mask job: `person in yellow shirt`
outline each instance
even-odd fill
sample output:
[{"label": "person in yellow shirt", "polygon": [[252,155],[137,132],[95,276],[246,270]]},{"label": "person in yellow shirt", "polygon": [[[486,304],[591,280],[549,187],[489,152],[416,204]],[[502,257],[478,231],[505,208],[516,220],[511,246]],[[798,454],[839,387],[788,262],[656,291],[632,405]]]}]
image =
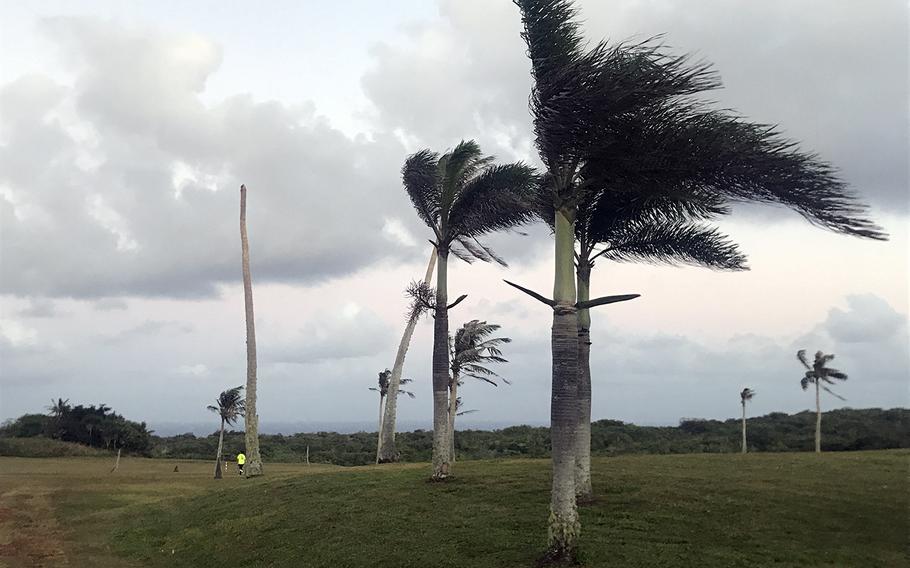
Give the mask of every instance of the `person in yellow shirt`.
[{"label": "person in yellow shirt", "polygon": [[243,471],[246,458],[245,454],[241,452],[237,456],[237,463],[240,476],[241,475],[243,475],[244,471]]}]

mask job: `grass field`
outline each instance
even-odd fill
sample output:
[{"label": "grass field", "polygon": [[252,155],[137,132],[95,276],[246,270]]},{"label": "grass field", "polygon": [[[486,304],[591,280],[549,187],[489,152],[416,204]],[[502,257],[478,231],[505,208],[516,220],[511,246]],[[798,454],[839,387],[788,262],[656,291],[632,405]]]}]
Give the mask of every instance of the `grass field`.
[{"label": "grass field", "polygon": [[[352,468],[267,463],[267,478],[242,480],[232,472],[219,482],[211,479],[212,463],[124,458],[117,473],[110,474],[110,458],[0,458],[0,566],[269,566],[508,567],[533,566],[544,544],[550,464],[544,460],[484,461],[456,463],[457,478],[443,485],[426,483],[428,466],[421,464]],[[811,454],[633,456],[595,459],[595,487],[602,498],[583,510],[582,560],[586,566],[649,567],[890,567],[907,566],[910,451]]]}]

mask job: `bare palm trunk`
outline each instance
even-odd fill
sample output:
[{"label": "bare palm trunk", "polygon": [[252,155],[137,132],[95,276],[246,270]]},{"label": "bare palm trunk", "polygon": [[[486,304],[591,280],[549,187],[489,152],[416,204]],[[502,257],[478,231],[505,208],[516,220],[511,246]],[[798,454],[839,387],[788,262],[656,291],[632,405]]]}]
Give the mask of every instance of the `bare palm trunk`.
[{"label": "bare palm trunk", "polygon": [[[588,309],[580,309],[577,314],[578,322],[577,330],[579,359],[578,376],[578,401],[579,411],[575,465],[575,492],[578,503],[590,502],[594,497],[591,479],[591,395],[590,352],[590,314]],[[587,254],[582,252],[577,271],[577,298],[578,302],[589,300],[591,266],[587,261]]]},{"label": "bare palm trunk", "polygon": [[244,477],[253,477],[262,475],[262,465],[259,448],[257,403],[257,360],[254,315],[248,239],[246,220],[246,185],[241,185],[241,199],[240,224],[242,255],[242,265],[245,305],[247,352],[246,410],[245,417],[245,435],[247,462],[244,468]]},{"label": "bare palm trunk", "polygon": [[555,216],[555,257],[554,310],[551,340],[552,346],[551,440],[552,452],[552,482],[550,512],[548,522],[548,556],[557,560],[574,560],[580,528],[575,496],[575,481],[574,477],[576,438],[578,419],[578,326],[574,266],[574,209],[559,208]]},{"label": "bare palm trunk", "polygon": [[453,376],[449,396],[449,401],[448,418],[449,422],[448,426],[449,444],[449,454],[451,462],[455,463],[455,443],[454,439],[455,435],[455,430],[454,426],[457,413],[457,396],[458,376]]},{"label": "bare palm trunk", "polygon": [[379,422],[377,438],[377,447],[376,462],[378,465],[380,458],[382,446],[382,433],[384,418],[384,413],[383,408],[384,398],[381,394],[379,405]]},{"label": "bare palm trunk", "polygon": [[222,417],[218,445],[214,475],[214,479],[222,479],[222,462],[223,442],[225,422]]},{"label": "bare palm trunk", "polygon": [[820,454],[822,450],[822,405],[821,401],[820,388],[818,382],[818,378],[815,381],[815,453]]},{"label": "bare palm trunk", "polygon": [[114,466],[113,467],[110,472],[111,473],[115,472],[119,468],[119,464],[121,455],[122,448],[121,446],[118,450]]},{"label": "bare palm trunk", "polygon": [[450,468],[448,429],[448,404],[449,370],[447,297],[447,263],[448,249],[438,249],[437,282],[432,369],[433,403],[433,425],[432,480],[443,481],[448,477]]},{"label": "bare palm trunk", "polygon": [[[379,458],[379,463],[394,462],[399,458],[395,443],[396,422],[397,414],[397,396],[386,398],[385,416],[381,432],[381,448]],[[398,349],[389,384],[390,392],[395,393],[399,391],[403,367],[411,339],[419,319],[419,314],[414,314],[408,320]],[[432,281],[432,276],[437,256],[436,249],[433,247],[424,280],[429,285]]]},{"label": "bare palm trunk", "polygon": [[747,453],[746,423],[746,406],[744,400],[742,403],[742,450],[741,450],[743,454]]}]

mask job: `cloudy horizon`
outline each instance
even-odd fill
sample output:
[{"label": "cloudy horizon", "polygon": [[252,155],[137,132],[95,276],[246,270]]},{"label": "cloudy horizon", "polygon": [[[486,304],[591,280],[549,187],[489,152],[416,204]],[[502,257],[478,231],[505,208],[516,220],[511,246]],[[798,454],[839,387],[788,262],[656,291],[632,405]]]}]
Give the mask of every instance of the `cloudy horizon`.
[{"label": "cloudy horizon", "polygon": [[[537,164],[527,106],[530,78],[517,9],[509,2],[408,0],[391,9],[363,0],[332,7],[319,2],[273,3],[268,10],[210,2],[48,2],[0,2],[0,284],[0,421],[43,410],[56,397],[84,404],[104,402],[129,418],[154,424],[210,421],[205,407],[222,390],[245,382],[244,322],[238,226],[239,184],[246,183],[259,358],[259,412],[262,422],[367,423],[374,418],[376,373],[392,364],[405,321],[404,285],[423,274],[429,254],[428,236],[401,187],[399,171],[406,155],[426,146],[439,152],[471,137],[500,160]],[[890,236],[887,242],[864,241],[821,230],[782,208],[742,206],[718,223],[750,258],[748,272],[725,273],[696,268],[599,263],[591,280],[594,295],[635,292],[643,297],[592,313],[593,417],[665,425],[686,417],[736,417],[743,386],[758,391],[749,413],[794,412],[814,406],[814,397],[799,388],[798,348],[837,354],[834,364],[851,377],[822,408],[910,406],[908,259],[908,6],[902,1],[701,2],[693,6],[667,0],[579,1],[587,38],[621,40],[662,34],[667,45],[713,62],[725,85],[713,98],[752,120],[769,123],[836,166]],[[552,246],[545,226],[489,239],[511,267],[450,262],[450,295],[469,294],[450,316],[452,329],[471,318],[496,322],[511,339],[501,372],[512,386],[465,385],[463,396],[477,423],[547,423],[549,416],[549,311],[501,282],[504,277],[542,291],[552,286]],[[432,415],[430,380],[431,324],[423,320],[418,327],[404,367],[418,397],[398,406],[401,422],[426,423]]]}]

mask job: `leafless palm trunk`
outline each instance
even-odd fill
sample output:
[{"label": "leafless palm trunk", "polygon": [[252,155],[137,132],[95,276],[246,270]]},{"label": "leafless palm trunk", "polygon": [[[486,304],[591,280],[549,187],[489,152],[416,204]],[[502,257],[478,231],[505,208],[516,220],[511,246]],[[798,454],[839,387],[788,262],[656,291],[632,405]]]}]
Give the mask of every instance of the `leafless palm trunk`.
[{"label": "leafless palm trunk", "polygon": [[820,454],[822,450],[822,405],[820,391],[821,389],[817,378],[815,381],[815,453]]},{"label": "leafless palm trunk", "polygon": [[457,399],[458,375],[452,377],[452,380],[449,395],[449,402],[448,417],[449,423],[448,427],[449,443],[449,454],[451,462],[455,463],[455,443],[454,439],[455,433],[455,428],[454,426],[457,413]]},{"label": "leafless palm trunk", "polygon": [[744,400],[742,403],[742,450],[741,450],[743,454],[747,453],[746,423],[746,405]]},{"label": "leafless palm trunk", "polygon": [[121,455],[122,447],[118,447],[118,450],[114,466],[113,467],[110,472],[111,473],[115,472],[119,468],[119,464]]},{"label": "leafless palm trunk", "polygon": [[382,446],[382,433],[384,418],[384,410],[383,408],[384,398],[381,394],[379,405],[379,422],[377,438],[377,445],[376,464],[378,464],[380,459],[381,452]]},{"label": "leafless palm trunk", "polygon": [[449,350],[448,345],[447,282],[447,263],[448,249],[438,249],[437,282],[432,369],[433,403],[433,426],[432,479],[436,481],[444,480],[449,476],[450,465],[448,431]]},{"label": "leafless palm trunk", "polygon": [[580,528],[575,495],[575,464],[576,434],[579,414],[578,405],[578,326],[574,266],[574,223],[575,211],[559,208],[555,217],[555,256],[554,311],[551,336],[552,348],[551,436],[552,456],[552,482],[550,512],[548,522],[548,555],[557,560],[574,559]]},{"label": "leafless palm trunk", "polygon": [[219,438],[214,475],[214,479],[222,479],[222,462],[223,442],[225,423],[224,419],[222,417]]},{"label": "leafless palm trunk", "polygon": [[247,460],[244,470],[245,477],[253,477],[262,475],[262,465],[259,448],[257,403],[257,361],[254,316],[248,238],[246,220],[246,185],[241,185],[240,227],[242,252],[242,265],[245,305],[247,352],[246,410],[245,417],[245,436]]},{"label": "leafless palm trunk", "polygon": [[[395,439],[397,412],[397,396],[391,396],[386,399],[385,416],[381,432],[381,448],[379,458],[379,463],[396,462],[399,458],[395,443]],[[415,313],[408,320],[397,352],[395,361],[390,378],[389,389],[391,393],[397,393],[399,389],[405,360],[411,339],[420,316]],[[425,275],[424,282],[430,285],[437,256],[436,249],[433,248]]]},{"label": "leafless palm trunk", "polygon": [[[590,352],[590,315],[588,309],[580,309],[578,313],[578,325],[577,329],[579,361],[578,372],[578,401],[579,411],[575,465],[575,490],[578,503],[588,502],[594,499],[591,477],[591,395]],[[589,300],[591,266],[586,261],[587,255],[583,252],[577,271],[577,298],[578,302]]]}]

